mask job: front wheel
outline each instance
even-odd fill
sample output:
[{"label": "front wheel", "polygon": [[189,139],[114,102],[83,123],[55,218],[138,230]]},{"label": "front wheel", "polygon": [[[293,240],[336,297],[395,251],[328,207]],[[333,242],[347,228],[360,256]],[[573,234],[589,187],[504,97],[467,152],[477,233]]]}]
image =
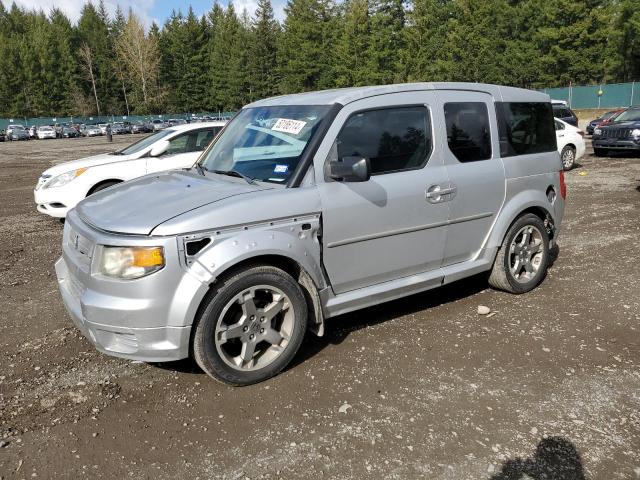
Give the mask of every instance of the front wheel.
[{"label": "front wheel", "polygon": [[543,221],[537,216],[533,214],[526,214],[516,220],[507,233],[497,253],[489,279],[490,285],[498,289],[517,294],[528,292],[538,286],[546,275],[549,262],[549,237]]},{"label": "front wheel", "polygon": [[575,162],[576,154],[576,150],[572,146],[566,145],[563,149],[561,153],[561,157],[563,168],[563,170],[567,171],[573,168]]},{"label": "front wheel", "polygon": [[293,359],[301,344],[306,330],[307,318],[307,307],[304,295],[299,284],[285,272],[272,266],[254,266],[239,272],[223,280],[213,289],[205,300],[204,308],[196,321],[193,339],[193,355],[198,365],[212,378],[231,385],[250,385],[267,379],[279,373]]}]

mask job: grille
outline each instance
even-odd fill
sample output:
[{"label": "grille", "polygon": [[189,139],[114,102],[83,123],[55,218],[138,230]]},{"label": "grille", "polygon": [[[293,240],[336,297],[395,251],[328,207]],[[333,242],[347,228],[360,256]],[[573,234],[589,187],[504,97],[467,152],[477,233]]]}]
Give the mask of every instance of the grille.
[{"label": "grille", "polygon": [[616,138],[623,139],[631,137],[631,129],[625,128],[610,128],[603,130],[603,137],[608,138]]}]

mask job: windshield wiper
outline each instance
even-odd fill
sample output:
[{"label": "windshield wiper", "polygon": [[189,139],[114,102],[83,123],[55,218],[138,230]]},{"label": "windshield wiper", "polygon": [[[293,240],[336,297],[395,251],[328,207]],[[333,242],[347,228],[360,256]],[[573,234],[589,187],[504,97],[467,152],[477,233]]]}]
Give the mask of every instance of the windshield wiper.
[{"label": "windshield wiper", "polygon": [[247,183],[252,184],[256,184],[256,182],[250,177],[236,170],[213,170],[213,174],[214,173],[222,175],[232,176],[244,179]]}]

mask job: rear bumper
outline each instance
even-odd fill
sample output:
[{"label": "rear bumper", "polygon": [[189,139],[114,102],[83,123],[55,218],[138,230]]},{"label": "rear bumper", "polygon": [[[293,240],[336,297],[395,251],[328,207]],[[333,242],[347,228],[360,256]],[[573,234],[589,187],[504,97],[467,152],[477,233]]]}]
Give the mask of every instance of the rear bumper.
[{"label": "rear bumper", "polygon": [[153,362],[178,360],[188,357],[191,326],[168,326],[141,328],[119,325],[109,325],[92,321],[87,317],[92,315],[99,318],[122,319],[131,318],[131,323],[135,324],[136,316],[145,314],[145,307],[142,303],[134,304],[120,298],[93,292],[80,285],[70,272],[64,257],[56,262],[55,266],[59,287],[64,304],[74,323],[88,340],[100,351],[106,354],[129,359]]}]

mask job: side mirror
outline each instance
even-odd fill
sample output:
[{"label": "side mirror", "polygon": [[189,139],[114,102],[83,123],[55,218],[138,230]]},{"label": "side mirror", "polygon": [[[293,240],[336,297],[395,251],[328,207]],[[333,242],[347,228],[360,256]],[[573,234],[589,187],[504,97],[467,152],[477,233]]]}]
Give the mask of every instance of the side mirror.
[{"label": "side mirror", "polygon": [[369,181],[371,173],[370,162],[368,158],[356,156],[348,156],[329,163],[329,175],[332,179],[339,180],[346,182],[360,182]]},{"label": "side mirror", "polygon": [[169,141],[167,140],[160,140],[150,151],[149,155],[152,157],[156,157],[160,156],[165,153],[168,149],[170,145]]}]

